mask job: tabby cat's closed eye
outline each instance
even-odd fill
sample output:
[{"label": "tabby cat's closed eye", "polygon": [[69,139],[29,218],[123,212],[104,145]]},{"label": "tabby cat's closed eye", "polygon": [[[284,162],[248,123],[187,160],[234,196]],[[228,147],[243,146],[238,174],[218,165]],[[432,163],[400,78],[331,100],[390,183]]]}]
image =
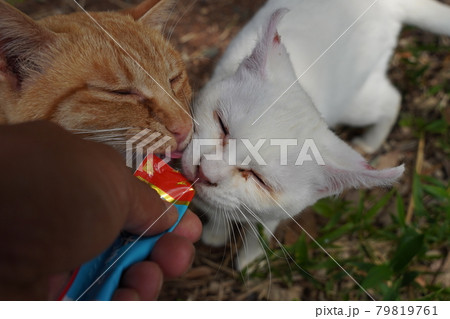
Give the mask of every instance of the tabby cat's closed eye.
[{"label": "tabby cat's closed eye", "polygon": [[183,74],[181,73],[173,77],[169,80],[172,90],[176,91],[181,84],[183,80]]},{"label": "tabby cat's closed eye", "polygon": [[136,93],[131,90],[127,89],[124,89],[120,90],[115,90],[109,91],[114,94],[126,96],[127,95],[136,95]]}]

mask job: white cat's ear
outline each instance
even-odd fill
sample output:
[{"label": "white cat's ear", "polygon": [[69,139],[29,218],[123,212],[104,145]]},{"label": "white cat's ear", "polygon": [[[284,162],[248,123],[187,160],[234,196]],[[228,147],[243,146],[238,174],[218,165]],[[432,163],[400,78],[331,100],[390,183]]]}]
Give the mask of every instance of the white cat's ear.
[{"label": "white cat's ear", "polygon": [[343,141],[339,140],[338,142],[334,141],[334,145],[329,145],[330,149],[324,159],[325,163],[323,167],[323,178],[318,190],[319,194],[323,197],[339,194],[346,189],[356,188],[387,187],[395,183],[402,175],[404,171],[404,165],[399,166],[394,168],[379,170],[374,169],[362,156],[347,145]]},{"label": "white cat's ear", "polygon": [[131,9],[125,11],[125,13],[131,15],[135,20],[145,24],[151,28],[161,30],[166,23],[170,16],[173,10],[177,0],[145,0],[137,6]]},{"label": "white cat's ear", "polygon": [[240,70],[245,69],[253,73],[257,73],[262,76],[266,76],[268,62],[271,57],[282,53],[286,54],[286,51],[281,42],[281,38],[277,30],[279,24],[282,19],[289,11],[287,8],[280,8],[271,15],[263,29],[263,33],[251,55],[244,60],[240,66]]},{"label": "white cat's ear", "polygon": [[372,188],[373,187],[388,187],[393,185],[402,175],[404,171],[404,165],[393,168],[381,170],[376,170],[368,165],[366,166],[360,164],[360,168],[356,166],[352,169],[344,169],[328,166],[325,169],[325,182],[322,188],[319,189],[319,193],[324,197],[339,194],[346,189]]},{"label": "white cat's ear", "polygon": [[42,27],[29,17],[4,1],[0,1],[0,81],[15,81],[18,83],[30,72],[40,71],[43,66],[44,54],[44,48],[50,44],[56,36],[53,32]]}]

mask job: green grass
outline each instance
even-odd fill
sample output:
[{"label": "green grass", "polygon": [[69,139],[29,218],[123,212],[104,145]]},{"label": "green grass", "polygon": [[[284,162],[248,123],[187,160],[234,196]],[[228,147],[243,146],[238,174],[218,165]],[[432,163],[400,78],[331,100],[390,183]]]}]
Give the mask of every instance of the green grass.
[{"label": "green grass", "polygon": [[[317,242],[334,257],[375,300],[450,300],[450,287],[444,287],[436,280],[440,270],[430,271],[430,265],[442,261],[447,257],[450,237],[450,185],[430,177],[414,175],[413,198],[415,205],[414,215],[410,224],[406,222],[406,203],[397,190],[393,189],[380,198],[375,198],[366,191],[360,192],[360,201],[356,203],[335,199],[326,199],[318,202],[313,209],[328,222],[321,228]],[[282,251],[269,252],[272,260],[272,276],[283,279],[286,285],[294,284],[293,279],[299,275],[316,289],[322,290],[328,300],[365,300],[370,299],[333,260],[303,234],[294,245],[285,247],[297,264],[305,270],[298,269],[292,261],[277,262]],[[381,223],[378,219],[381,210],[389,215],[387,224]],[[267,276],[268,267],[263,267],[252,275],[262,277]]]}]

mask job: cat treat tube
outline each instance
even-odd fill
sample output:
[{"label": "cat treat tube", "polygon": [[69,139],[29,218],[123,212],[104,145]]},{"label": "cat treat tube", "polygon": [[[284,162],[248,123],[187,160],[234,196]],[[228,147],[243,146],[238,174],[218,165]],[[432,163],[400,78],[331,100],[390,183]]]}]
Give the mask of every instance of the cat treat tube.
[{"label": "cat treat tube", "polygon": [[118,287],[123,272],[130,266],[148,257],[159,238],[176,227],[186,211],[194,195],[194,191],[191,185],[180,172],[176,171],[156,156],[150,155],[143,162],[134,174],[137,178],[146,183],[156,191],[165,200],[177,208],[179,215],[177,222],[168,230],[158,235],[150,237],[145,237],[145,233],[140,236],[133,235],[123,232],[110,247],[94,259],[86,263],[74,272],[71,279],[57,300],[80,300],[85,301],[90,300],[109,301]]}]

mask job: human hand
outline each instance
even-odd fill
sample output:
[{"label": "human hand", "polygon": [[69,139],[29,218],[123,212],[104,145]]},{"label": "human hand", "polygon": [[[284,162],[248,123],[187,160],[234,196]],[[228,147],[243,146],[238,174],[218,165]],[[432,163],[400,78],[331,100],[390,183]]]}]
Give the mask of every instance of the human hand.
[{"label": "human hand", "polygon": [[[120,155],[107,146],[81,140],[53,124],[44,121],[24,124],[0,127],[0,168],[2,176],[0,183],[0,299],[45,299],[54,292],[61,274],[65,274],[97,255],[110,245],[122,229],[139,234],[148,228],[167,208],[167,204],[160,199],[158,194],[134,177],[126,167]],[[160,288],[163,276],[178,276],[188,269],[194,252],[192,242],[198,239],[201,229],[200,221],[191,213],[187,213],[174,233],[163,236],[154,248],[150,261],[139,263],[130,268],[123,277],[122,286],[116,293],[115,299],[155,299]],[[157,235],[174,224],[178,215],[175,208],[170,208],[145,235]]]}]

